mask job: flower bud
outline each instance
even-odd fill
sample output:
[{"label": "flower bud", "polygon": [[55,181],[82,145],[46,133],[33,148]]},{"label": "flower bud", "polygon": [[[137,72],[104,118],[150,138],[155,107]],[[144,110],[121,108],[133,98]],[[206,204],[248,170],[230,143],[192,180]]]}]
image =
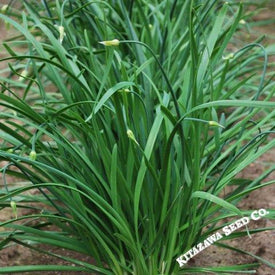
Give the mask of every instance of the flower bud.
[{"label": "flower bud", "polygon": [[64,27],[62,25],[58,25],[56,24],[53,26],[55,26],[59,33],[59,39],[58,39],[60,43],[61,44],[62,44],[63,40],[66,35]]},{"label": "flower bud", "polygon": [[129,89],[125,88],[126,89],[122,89],[117,92],[124,93],[129,93],[131,91]]},{"label": "flower bud", "polygon": [[222,57],[224,61],[225,60],[229,60],[234,58],[234,54],[232,53],[228,54],[228,55],[224,57],[225,56]]},{"label": "flower bud", "polygon": [[15,217],[16,219],[17,217],[17,207],[15,202],[13,200],[12,202],[11,200],[10,205],[12,209],[13,214]]},{"label": "flower bud", "polygon": [[29,155],[29,159],[33,161],[37,160],[36,159],[37,154],[36,153],[34,150],[32,150]]},{"label": "flower bud", "polygon": [[9,5],[5,4],[7,5],[3,5],[0,10],[0,13],[5,14],[7,12]]},{"label": "flower bud", "polygon": [[65,30],[64,32],[64,27],[63,26],[59,26],[58,28],[60,36],[59,37],[59,41],[62,45],[63,40],[66,35]]},{"label": "flower bud", "polygon": [[19,82],[23,82],[24,80],[29,74],[28,70],[24,69],[21,73],[18,79]]},{"label": "flower bud", "polygon": [[209,126],[211,126],[225,128],[224,126],[215,121],[208,121]]},{"label": "flower bud", "polygon": [[134,141],[137,145],[139,145],[133,133],[129,128],[127,131],[127,134],[128,138],[129,138]]},{"label": "flower bud", "polygon": [[112,39],[114,40],[104,41],[98,42],[101,44],[105,46],[118,46],[120,42],[119,41],[118,39]]}]

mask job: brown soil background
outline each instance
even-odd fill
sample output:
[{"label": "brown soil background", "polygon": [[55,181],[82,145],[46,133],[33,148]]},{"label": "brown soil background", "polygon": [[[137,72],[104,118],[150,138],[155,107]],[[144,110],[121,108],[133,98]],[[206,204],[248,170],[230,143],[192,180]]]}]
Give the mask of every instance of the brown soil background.
[{"label": "brown soil background", "polygon": [[[31,250],[21,246],[13,246],[0,251],[0,268],[4,266],[50,264],[66,264],[62,260]],[[189,266],[217,266],[242,264],[255,262],[254,258],[220,248],[216,247],[212,245],[191,260]],[[275,233],[271,231],[267,231],[254,234],[251,239],[247,236],[227,243],[237,248],[245,250],[272,262],[275,258]],[[273,185],[253,192],[242,201],[238,206],[242,209],[254,210],[262,208],[266,209],[275,207],[274,194],[275,196],[275,186]],[[244,170],[240,176],[244,178],[254,179],[275,162],[275,148],[274,148]],[[274,33],[275,24],[261,27],[255,27],[252,36],[257,37],[263,34],[267,34],[269,38],[268,43],[275,43],[275,31]],[[64,250],[51,247],[42,246],[52,252],[90,262],[92,261],[88,257]],[[254,18],[255,21],[265,19],[274,18],[275,12],[275,4],[272,0],[268,9],[264,9],[261,13]],[[275,222],[267,219],[263,219],[249,223],[249,228],[275,227]],[[271,275],[275,274],[275,270],[263,264],[257,270],[257,275]],[[11,209],[4,209],[0,211],[0,222],[8,219],[12,217]],[[4,22],[0,21],[0,41],[4,40],[10,33],[5,30]],[[46,275],[57,274],[69,274],[73,275],[80,274],[89,274],[82,272],[42,272]],[[265,180],[267,181],[275,179],[275,171]],[[0,59],[7,55],[0,47]],[[41,272],[32,272],[30,273],[15,273],[18,274],[38,274]],[[4,64],[0,62],[0,70]],[[0,1],[1,4],[7,1]],[[0,226],[0,231],[3,230]]]}]

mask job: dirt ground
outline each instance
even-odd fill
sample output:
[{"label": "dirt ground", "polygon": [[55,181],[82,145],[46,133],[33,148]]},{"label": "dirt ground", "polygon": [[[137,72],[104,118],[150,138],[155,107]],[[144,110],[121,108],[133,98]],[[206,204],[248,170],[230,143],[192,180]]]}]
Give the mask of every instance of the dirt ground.
[{"label": "dirt ground", "polygon": [[[4,266],[43,264],[64,264],[62,260],[19,246],[13,246],[0,251],[0,268]],[[211,266],[234,265],[244,263],[252,263],[256,260],[249,256],[244,256],[236,252],[232,252],[228,250],[216,247],[212,245],[190,260],[189,266]],[[254,234],[251,239],[247,236],[227,243],[237,248],[245,250],[272,262],[275,258],[275,235],[274,231],[267,231]],[[275,186],[273,185],[253,192],[242,201],[238,206],[242,209],[256,210],[262,208],[266,209],[275,208]],[[270,166],[275,163],[275,148],[267,153],[243,171],[240,177],[254,179]],[[93,262],[90,258],[65,250],[43,246],[42,248],[50,250],[52,252],[75,258],[89,262]],[[263,219],[249,223],[249,228],[275,227],[275,222],[267,219]],[[264,32],[274,37],[274,29],[275,23],[273,26],[257,27],[253,35],[258,36]],[[257,270],[256,274],[261,275],[271,275],[275,274],[275,270],[267,266],[262,264]],[[4,209],[0,211],[0,222],[8,219],[12,217],[11,209]],[[266,18],[269,19],[274,17],[274,10],[265,10],[254,20]],[[82,274],[89,274],[82,272],[42,272],[46,275],[61,274],[69,274],[73,275]],[[5,38],[7,34],[2,21],[0,21],[0,40]],[[275,171],[267,177],[266,181],[275,179]],[[37,272],[30,273],[15,273],[18,274],[40,274]],[[0,59],[5,55],[0,49]],[[0,68],[3,68],[1,61]],[[4,229],[0,227],[0,232]],[[5,2],[0,1],[1,4]]]}]

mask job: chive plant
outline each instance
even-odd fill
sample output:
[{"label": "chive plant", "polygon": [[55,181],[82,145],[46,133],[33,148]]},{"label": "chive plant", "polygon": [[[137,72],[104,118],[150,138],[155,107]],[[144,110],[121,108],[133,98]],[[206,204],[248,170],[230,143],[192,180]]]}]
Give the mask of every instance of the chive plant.
[{"label": "chive plant", "polygon": [[[257,258],[257,263],[240,265],[202,268],[188,265],[180,268],[176,258],[221,228],[231,218],[238,219],[252,211],[238,209],[237,204],[247,193],[275,182],[261,183],[275,168],[274,164],[258,178],[252,180],[235,178],[243,169],[275,146],[274,133],[274,84],[267,70],[267,53],[259,40],[231,51],[234,46],[234,35],[242,25],[244,16],[248,20],[242,5],[235,2],[189,0],[143,1],[91,1],[87,0],[43,1],[24,0],[18,9],[11,5],[2,7],[1,21],[18,31],[18,35],[3,42],[7,57],[0,60],[7,65],[1,72],[0,80],[1,130],[1,152],[3,184],[0,195],[1,209],[12,207],[15,218],[1,222],[0,249],[17,244],[60,258],[75,265],[43,265],[1,267],[0,273],[46,270],[69,271],[84,271],[101,274],[176,274],[214,272],[226,273],[251,272],[262,262],[271,266],[269,262],[248,252],[241,251]],[[87,262],[53,253],[38,244],[46,244],[89,255],[93,261]],[[226,237],[231,239],[248,235],[247,228]],[[32,209],[29,215],[20,214],[19,208]],[[222,239],[213,244],[231,249],[236,249],[225,245]],[[18,177],[18,183],[14,184],[7,175]],[[270,208],[266,218],[274,218],[274,213]],[[269,228],[259,228],[248,232],[252,234]]]}]

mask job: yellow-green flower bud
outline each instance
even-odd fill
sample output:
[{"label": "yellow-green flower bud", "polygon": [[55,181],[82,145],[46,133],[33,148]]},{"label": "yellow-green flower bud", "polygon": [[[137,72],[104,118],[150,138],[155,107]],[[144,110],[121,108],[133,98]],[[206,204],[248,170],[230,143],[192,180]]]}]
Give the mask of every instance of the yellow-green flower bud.
[{"label": "yellow-green flower bud", "polygon": [[57,24],[53,25],[55,26],[59,33],[59,41],[62,45],[63,40],[66,35],[64,27],[62,25],[58,25]]},{"label": "yellow-green flower bud", "polygon": [[9,5],[5,4],[7,5],[3,5],[0,11],[0,13],[5,14],[7,12]]},{"label": "yellow-green flower bud", "polygon": [[224,126],[215,121],[210,121],[207,123],[211,126],[225,128]]},{"label": "yellow-green flower bud", "polygon": [[246,25],[246,21],[243,19],[242,18],[239,22],[239,23],[244,25],[245,23]]},{"label": "yellow-green flower bud", "polygon": [[127,134],[128,138],[129,138],[134,141],[137,145],[139,145],[133,133],[129,128],[127,131]]},{"label": "yellow-green flower bud", "polygon": [[12,154],[12,153],[15,151],[11,148],[7,150],[7,152]]},{"label": "yellow-green flower bud", "polygon": [[59,41],[62,45],[63,40],[66,35],[65,30],[64,32],[64,27],[63,26],[59,26],[58,28],[60,36],[59,37]]},{"label": "yellow-green flower bud", "polygon": [[29,159],[35,161],[36,159],[37,154],[36,153],[34,150],[32,150],[29,155]]},{"label": "yellow-green flower bud", "polygon": [[120,42],[118,39],[112,39],[114,40],[104,41],[98,42],[101,44],[105,46],[118,46]]},{"label": "yellow-green flower bud", "polygon": [[234,54],[232,53],[228,54],[228,55],[224,57],[225,56],[222,57],[224,61],[225,60],[229,60],[234,58]]},{"label": "yellow-green flower bud", "polygon": [[31,65],[26,65],[25,69],[21,72],[19,77],[18,80],[19,82],[23,82],[25,79],[26,78],[31,77],[31,76],[33,73],[33,66]]},{"label": "yellow-green flower bud", "polygon": [[130,90],[126,88],[124,89],[119,90],[120,93],[129,93],[130,91]]},{"label": "yellow-green flower bud", "polygon": [[24,80],[29,74],[28,70],[24,69],[21,73],[18,79],[19,82],[25,81]]},{"label": "yellow-green flower bud", "polygon": [[12,209],[13,214],[15,217],[16,219],[17,217],[17,207],[15,202],[13,200],[12,202],[11,200],[10,205]]}]

